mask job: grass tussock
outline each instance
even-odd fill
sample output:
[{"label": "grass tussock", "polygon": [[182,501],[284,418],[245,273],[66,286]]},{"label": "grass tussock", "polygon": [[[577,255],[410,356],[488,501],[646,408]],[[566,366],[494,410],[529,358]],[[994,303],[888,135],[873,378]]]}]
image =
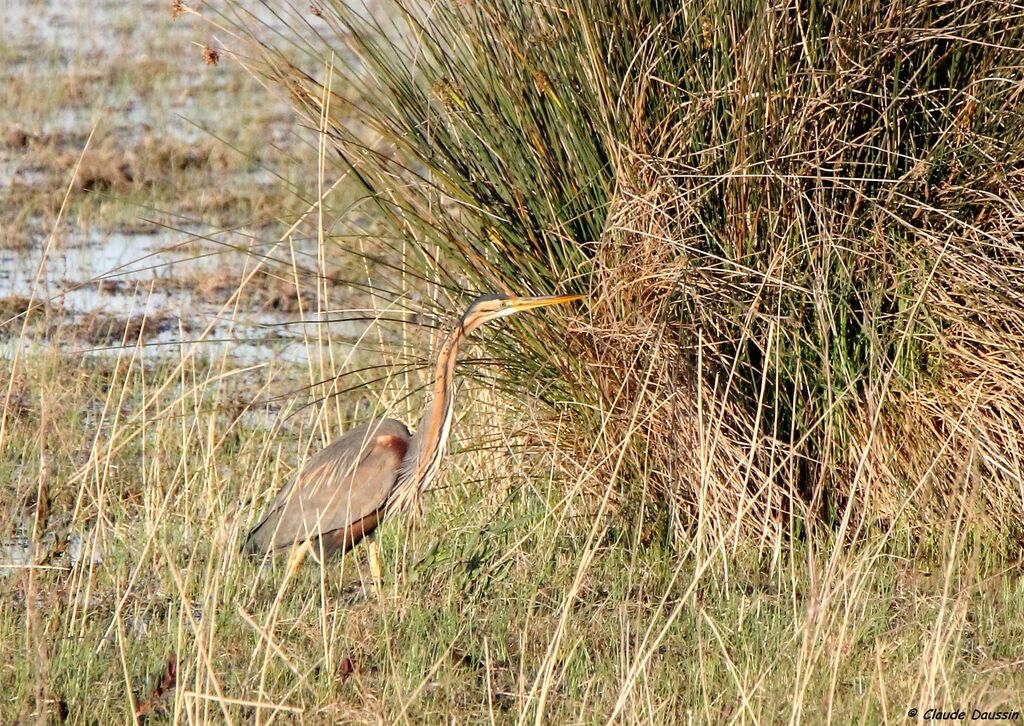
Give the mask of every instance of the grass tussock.
[{"label": "grass tussock", "polygon": [[[291,96],[297,109],[329,136],[339,166],[363,183],[408,248],[409,265],[458,300],[464,287],[504,291],[586,290],[591,300],[567,334],[545,326],[497,337],[488,347],[510,389],[528,387],[576,424],[566,446],[569,479],[631,498],[652,488],[676,515],[674,521],[719,533],[738,529],[761,540],[820,521],[849,533],[869,523],[906,527],[919,534],[964,508],[972,523],[1015,540],[1024,517],[1020,442],[1024,435],[1022,230],[1023,211],[1016,193],[1024,152],[1020,95],[1024,25],[999,2],[946,3],[906,0],[875,8],[852,2],[807,7],[711,2],[681,9],[662,3],[465,4],[393,5],[381,17],[402,18],[400,33],[330,2],[308,19],[284,15],[276,19],[294,34],[271,38],[254,18],[240,13],[233,20],[261,45],[262,71]],[[361,86],[359,111],[333,91],[345,83]]]}]

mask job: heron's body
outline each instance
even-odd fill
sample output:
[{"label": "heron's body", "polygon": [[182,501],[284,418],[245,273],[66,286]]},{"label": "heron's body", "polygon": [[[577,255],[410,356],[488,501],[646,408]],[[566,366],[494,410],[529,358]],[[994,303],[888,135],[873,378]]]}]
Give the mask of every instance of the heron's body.
[{"label": "heron's body", "polygon": [[259,523],[252,530],[248,539],[248,548],[255,553],[280,549],[307,540],[317,540],[325,555],[348,550],[375,529],[397,481],[400,468],[412,440],[412,435],[404,424],[394,419],[382,419],[352,429],[313,456],[297,477],[282,488]]},{"label": "heron's body", "polygon": [[245,544],[248,551],[261,554],[309,541],[326,555],[349,550],[372,532],[389,512],[406,510],[438,476],[450,428],[453,408],[455,366],[460,345],[467,335],[483,323],[522,310],[577,300],[580,296],[560,296],[536,298],[513,298],[485,295],[472,303],[447,339],[438,356],[433,400],[424,415],[414,436],[403,423],[394,419],[382,419],[354,428],[313,456],[297,477],[282,488],[259,523],[251,531]]}]

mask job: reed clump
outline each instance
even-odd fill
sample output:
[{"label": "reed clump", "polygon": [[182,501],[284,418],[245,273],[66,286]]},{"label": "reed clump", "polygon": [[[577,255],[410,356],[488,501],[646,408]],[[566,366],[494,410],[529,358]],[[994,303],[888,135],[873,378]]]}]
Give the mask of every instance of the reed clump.
[{"label": "reed clump", "polygon": [[1014,541],[1024,520],[1024,359],[1024,210],[1019,193],[1024,153],[1024,21],[998,2],[846,2],[792,6],[758,0],[688,4],[655,2],[433,3],[426,7],[395,0],[370,21],[337,2],[319,4],[311,17],[280,15],[272,23],[239,13],[229,18],[261,53],[257,66],[331,142],[337,171],[357,178],[388,224],[404,267],[439,286],[441,301],[460,299],[464,289],[528,292],[581,291],[591,298],[569,329],[514,327],[486,342],[506,391],[535,393],[575,435],[559,434],[569,477],[625,503],[653,490],[681,530],[765,538],[823,524],[853,537],[865,526],[905,526],[917,535],[961,510],[970,521]]}]

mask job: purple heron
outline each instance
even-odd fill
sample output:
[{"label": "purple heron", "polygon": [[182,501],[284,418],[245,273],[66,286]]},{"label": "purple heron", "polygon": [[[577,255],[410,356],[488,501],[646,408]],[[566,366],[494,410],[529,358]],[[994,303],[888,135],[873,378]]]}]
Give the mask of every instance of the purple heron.
[{"label": "purple heron", "polygon": [[385,516],[408,509],[433,482],[439,471],[452,420],[456,358],[462,341],[482,324],[525,310],[579,300],[582,296],[513,297],[485,294],[471,303],[442,346],[438,356],[432,402],[427,406],[415,435],[398,419],[379,419],[353,429],[314,455],[300,473],[280,490],[264,516],[248,535],[246,550],[261,555],[307,541],[324,556],[349,550],[374,531]]}]

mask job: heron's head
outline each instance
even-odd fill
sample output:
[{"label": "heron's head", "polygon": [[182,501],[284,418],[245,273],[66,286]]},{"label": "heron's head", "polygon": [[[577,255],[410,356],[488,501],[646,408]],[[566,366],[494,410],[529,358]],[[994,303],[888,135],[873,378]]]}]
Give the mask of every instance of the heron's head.
[{"label": "heron's head", "polygon": [[484,323],[519,312],[541,307],[571,302],[582,299],[584,295],[566,295],[535,297],[520,297],[491,294],[487,294],[479,297],[471,303],[462,317],[461,324],[467,335]]}]

